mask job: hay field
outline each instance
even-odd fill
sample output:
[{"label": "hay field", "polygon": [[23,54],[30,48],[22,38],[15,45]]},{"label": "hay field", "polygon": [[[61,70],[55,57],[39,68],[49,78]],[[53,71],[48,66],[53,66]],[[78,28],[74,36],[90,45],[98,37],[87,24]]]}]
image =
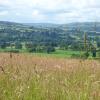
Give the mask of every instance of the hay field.
[{"label": "hay field", "polygon": [[23,54],[12,54],[12,57],[10,57],[9,53],[0,53],[0,100],[100,100],[100,61],[98,60],[91,60],[71,59],[57,58],[51,57],[40,57],[31,55]]}]

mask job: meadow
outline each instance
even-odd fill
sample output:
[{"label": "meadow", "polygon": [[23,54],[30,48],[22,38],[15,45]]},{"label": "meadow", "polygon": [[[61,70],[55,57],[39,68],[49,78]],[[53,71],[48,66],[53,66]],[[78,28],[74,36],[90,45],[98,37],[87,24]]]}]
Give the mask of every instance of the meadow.
[{"label": "meadow", "polygon": [[25,53],[19,54],[14,54],[14,52],[11,56],[9,53],[0,53],[0,100],[100,100],[100,60],[91,60],[87,59],[87,60],[80,59],[64,58],[48,56],[40,56],[32,54],[29,54],[31,55]]},{"label": "meadow", "polygon": [[[5,53],[10,52],[13,50],[14,51],[20,51],[17,53],[24,53],[28,55],[31,55],[43,57],[50,57],[63,58],[82,58],[80,56],[86,52],[84,51],[80,51],[68,50],[64,50],[56,49],[56,51],[54,52],[49,53],[49,54],[46,52],[33,52],[29,53],[26,48],[24,49],[18,49],[12,48],[14,49],[10,48],[2,49],[0,47],[0,53],[7,52]],[[90,55],[89,58],[93,58],[92,55],[92,54],[93,53],[89,52]],[[97,52],[97,57],[95,58],[100,58],[98,55],[98,54]]]}]

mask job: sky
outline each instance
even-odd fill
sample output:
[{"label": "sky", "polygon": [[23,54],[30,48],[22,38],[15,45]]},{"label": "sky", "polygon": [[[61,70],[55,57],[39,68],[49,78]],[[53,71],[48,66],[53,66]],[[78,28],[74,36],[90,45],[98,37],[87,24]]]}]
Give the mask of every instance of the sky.
[{"label": "sky", "polygon": [[100,21],[100,0],[0,0],[0,21],[7,21],[23,23],[56,23],[60,24],[76,22],[91,22]]}]

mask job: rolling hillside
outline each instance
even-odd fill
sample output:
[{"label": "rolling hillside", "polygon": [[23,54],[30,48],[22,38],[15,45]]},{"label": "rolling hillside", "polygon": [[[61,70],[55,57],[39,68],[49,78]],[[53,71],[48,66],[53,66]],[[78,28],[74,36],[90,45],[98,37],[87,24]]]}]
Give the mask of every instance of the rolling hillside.
[{"label": "rolling hillside", "polygon": [[[37,24],[37,23],[32,24],[28,23],[28,24],[8,22],[0,21],[0,44],[9,43],[7,44],[19,42],[22,43],[31,43],[41,45],[48,45],[52,44],[55,47],[66,47],[64,46],[71,47],[69,46],[73,47],[75,44],[80,45],[84,42],[84,32],[88,33],[87,34],[87,40],[92,43],[94,43],[94,41],[96,45],[100,46],[100,23],[96,23],[96,29],[94,26],[95,26],[95,23],[91,22],[91,23],[88,22],[84,23],[78,23],[62,24],[57,24],[41,23]],[[95,29],[96,31],[96,32],[94,31]]]}]

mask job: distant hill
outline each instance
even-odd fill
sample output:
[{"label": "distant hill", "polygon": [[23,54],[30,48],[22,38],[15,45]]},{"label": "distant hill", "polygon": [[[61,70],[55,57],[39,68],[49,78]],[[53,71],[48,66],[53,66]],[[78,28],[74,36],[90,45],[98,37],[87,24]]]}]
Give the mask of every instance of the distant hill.
[{"label": "distant hill", "polygon": [[25,25],[37,27],[43,27],[41,28],[46,27],[57,27],[61,25],[49,23],[23,23],[23,25]]},{"label": "distant hill", "polygon": [[[76,22],[78,23],[72,23],[61,25],[63,28],[74,29],[79,29],[83,31],[94,31],[95,30],[100,32],[100,22],[85,22],[81,23],[83,22],[80,23]],[[96,25],[96,29],[95,27]]]},{"label": "distant hill", "polygon": [[0,25],[22,25],[19,23],[6,21],[0,21]]},{"label": "distant hill", "polygon": [[51,27],[56,28],[64,29],[71,30],[77,30],[78,29],[84,31],[94,31],[95,25],[96,23],[96,31],[100,32],[100,22],[79,22],[81,23],[76,22],[76,23],[62,24],[58,24],[44,23],[25,23],[22,25],[26,25],[40,28],[53,28]]},{"label": "distant hill", "polygon": [[[71,30],[77,30],[78,29],[84,31],[94,31],[94,27],[95,29],[97,30],[96,31],[100,32],[100,22],[83,22],[77,23],[79,22],[74,23],[64,24],[59,24],[45,23],[19,23],[4,21],[0,21],[0,25],[10,26],[10,25],[14,26],[12,25],[24,27],[29,27],[42,28],[57,28]],[[96,28],[95,27],[95,23],[96,24]]]},{"label": "distant hill", "polygon": [[[54,44],[52,45],[58,46],[65,45],[69,46],[74,45],[78,43],[83,43],[84,41],[84,32],[86,32],[88,37],[87,37],[90,42],[94,42],[95,41],[96,43],[100,42],[100,23],[98,22],[96,22],[96,26],[95,28],[95,23],[91,22],[77,23],[61,24],[57,24],[41,23],[24,23],[26,24],[20,23],[10,22],[4,21],[0,21],[0,43],[14,43],[18,42],[22,43],[25,42],[29,42],[41,45]],[[96,29],[96,33],[95,31]]]}]

